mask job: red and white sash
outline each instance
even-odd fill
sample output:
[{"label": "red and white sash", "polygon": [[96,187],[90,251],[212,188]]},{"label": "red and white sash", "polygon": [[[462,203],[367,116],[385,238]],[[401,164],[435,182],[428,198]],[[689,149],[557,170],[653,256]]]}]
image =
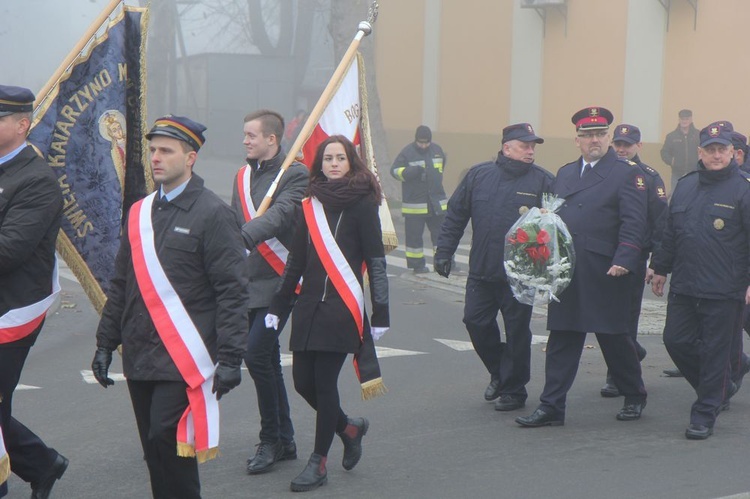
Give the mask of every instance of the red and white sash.
[{"label": "red and white sash", "polygon": [[327,221],[322,203],[315,196],[302,200],[303,212],[310,236],[317,253],[332,283],[354,319],[361,339],[363,333],[364,315],[364,295],[363,290],[356,276],[337,243]]},{"label": "red and white sash", "polygon": [[202,338],[165,273],[156,253],[151,215],[155,192],[131,206],[128,229],[136,278],[141,294],[158,333],[168,352],[188,386],[187,392],[189,405],[178,424],[177,435],[177,455],[185,457],[196,457],[200,463],[218,456],[219,430],[219,405],[215,394],[211,392],[215,366]]},{"label": "red and white sash", "polygon": [[9,457],[5,448],[3,437],[2,430],[0,427],[0,486],[8,479],[10,472],[10,462]]},{"label": "red and white sash", "polygon": [[49,296],[38,302],[19,308],[10,310],[0,317],[0,344],[8,343],[20,340],[31,334],[45,318],[46,314],[54,302],[61,289],[59,281],[57,258],[55,256],[55,264],[53,269],[52,284],[53,287],[52,292]]},{"label": "red and white sash", "polygon": [[[275,237],[257,244],[258,251],[269,264],[280,276],[282,275],[289,255],[287,248]],[[256,217],[257,212],[253,204],[250,193],[251,181],[251,168],[247,164],[238,171],[237,182],[239,198],[242,206],[245,223]]]}]

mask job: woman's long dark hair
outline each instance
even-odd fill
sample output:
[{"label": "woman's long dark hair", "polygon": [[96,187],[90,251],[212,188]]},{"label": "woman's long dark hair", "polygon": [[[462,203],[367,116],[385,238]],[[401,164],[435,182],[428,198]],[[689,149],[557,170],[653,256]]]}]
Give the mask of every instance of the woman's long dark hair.
[{"label": "woman's long dark hair", "polygon": [[332,143],[339,143],[343,145],[350,167],[350,171],[345,175],[349,180],[349,185],[355,184],[360,185],[369,185],[372,191],[372,200],[380,206],[382,198],[382,190],[377,178],[367,167],[364,162],[357,153],[356,148],[352,142],[344,136],[340,135],[333,135],[322,142],[317,149],[313,163],[310,172],[310,180],[306,195],[311,195],[310,186],[316,183],[325,182],[328,180],[322,172],[322,166],[324,153],[327,146]]}]

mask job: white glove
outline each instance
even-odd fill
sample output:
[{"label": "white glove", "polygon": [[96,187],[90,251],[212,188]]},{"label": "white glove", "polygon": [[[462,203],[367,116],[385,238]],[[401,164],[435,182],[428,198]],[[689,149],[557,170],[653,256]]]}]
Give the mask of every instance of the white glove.
[{"label": "white glove", "polygon": [[389,327],[371,327],[371,334],[373,338],[374,341],[378,341],[389,329]]},{"label": "white glove", "polygon": [[271,328],[275,330],[278,330],[280,320],[278,316],[269,313],[265,317],[265,324],[266,328]]}]

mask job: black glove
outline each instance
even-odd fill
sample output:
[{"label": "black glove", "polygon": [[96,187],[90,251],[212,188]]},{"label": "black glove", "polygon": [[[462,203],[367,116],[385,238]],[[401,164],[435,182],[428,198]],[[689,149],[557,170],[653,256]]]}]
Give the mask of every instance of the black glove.
[{"label": "black glove", "polygon": [[450,274],[452,263],[451,259],[435,258],[434,261],[434,270],[441,276],[448,278]]},{"label": "black glove", "polygon": [[220,400],[222,396],[240,384],[241,380],[241,374],[240,365],[231,365],[220,362],[219,363],[214,374],[214,381],[212,389],[212,392],[217,394],[217,400]]},{"label": "black glove", "polygon": [[114,384],[114,380],[108,377],[108,370],[112,360],[112,351],[104,347],[98,347],[91,365],[93,374],[98,383],[105,388]]}]

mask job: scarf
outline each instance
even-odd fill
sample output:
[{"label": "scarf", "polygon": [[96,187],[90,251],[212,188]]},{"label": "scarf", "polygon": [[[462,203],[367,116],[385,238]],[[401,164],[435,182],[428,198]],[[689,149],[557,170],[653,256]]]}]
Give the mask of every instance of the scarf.
[{"label": "scarf", "polygon": [[316,182],[312,182],[309,187],[309,193],[320,201],[323,205],[332,210],[339,211],[344,209],[352,205],[364,197],[372,194],[372,188],[367,177],[357,176],[352,177],[346,177],[339,179]]}]

